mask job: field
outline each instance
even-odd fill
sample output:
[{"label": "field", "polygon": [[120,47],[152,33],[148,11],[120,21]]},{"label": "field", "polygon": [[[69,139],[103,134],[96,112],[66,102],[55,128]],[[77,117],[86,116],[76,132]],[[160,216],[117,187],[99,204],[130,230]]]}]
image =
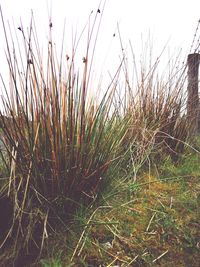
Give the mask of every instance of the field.
[{"label": "field", "polygon": [[[136,65],[134,54],[129,62],[126,53],[122,48],[119,65],[111,76],[111,81],[106,88],[95,87],[96,82],[92,80],[92,69],[98,33],[100,22],[98,10],[91,24],[84,28],[88,37],[81,65],[77,66],[76,58],[79,40],[74,40],[71,54],[66,56],[64,50],[58,55],[52,39],[53,24],[49,22],[49,38],[45,56],[42,55],[33,16],[27,33],[22,24],[17,30],[22,36],[14,41],[14,35],[6,28],[2,12],[1,16],[5,39],[7,46],[6,56],[10,79],[8,86],[1,75],[1,82],[4,92],[0,114],[0,157],[0,266],[40,266],[45,267],[78,266],[168,266],[185,266],[198,267],[200,263],[200,153],[200,145],[199,136],[192,134],[192,118],[188,119],[186,107],[187,101],[185,95],[187,80],[186,63],[179,65],[178,56],[164,76],[160,75],[158,70],[160,57],[154,63],[151,58],[140,66]],[[128,64],[133,61],[133,68]],[[122,43],[119,31],[119,42]],[[132,74],[129,69],[134,69]]]}]

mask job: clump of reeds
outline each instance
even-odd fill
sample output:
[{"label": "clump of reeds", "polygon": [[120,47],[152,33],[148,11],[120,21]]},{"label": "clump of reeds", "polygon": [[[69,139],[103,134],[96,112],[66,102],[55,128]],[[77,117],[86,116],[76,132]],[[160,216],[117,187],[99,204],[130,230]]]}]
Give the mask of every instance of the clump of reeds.
[{"label": "clump of reeds", "polygon": [[[21,25],[18,29],[21,33],[24,47],[19,49],[19,55],[17,55],[16,47],[9,44],[5,23],[2,16],[5,37],[7,44],[7,61],[10,73],[10,88],[4,87],[5,92],[3,100],[4,109],[1,113],[2,140],[6,153],[1,155],[10,175],[0,193],[3,197],[7,196],[12,203],[11,225],[0,247],[13,239],[16,247],[19,242],[21,247],[27,248],[33,244],[39,249],[43,246],[45,238],[47,238],[49,229],[54,228],[59,220],[64,221],[72,215],[81,205],[88,204],[95,200],[100,183],[105,179],[104,175],[110,165],[115,159],[117,150],[126,129],[111,109],[113,96],[115,92],[115,87],[114,83],[109,86],[101,100],[96,103],[95,98],[88,95],[92,58],[89,58],[90,44],[92,36],[92,29],[88,34],[88,42],[82,69],[79,74],[75,66],[75,46],[70,59],[68,56],[64,65],[63,58],[58,63],[52,40],[49,40],[47,50],[47,64],[45,65],[38,46],[37,34],[34,25],[33,18],[27,35]],[[25,58],[21,63],[18,57]],[[52,23],[50,23],[50,36],[52,29]]]},{"label": "clump of reeds", "polygon": [[188,121],[186,120],[185,111],[186,101],[185,94],[186,68],[184,63],[182,66],[174,66],[173,70],[169,73],[167,80],[161,76],[159,76],[158,67],[160,58],[158,58],[153,65],[150,65],[149,69],[145,66],[141,65],[140,75],[138,69],[134,70],[136,71],[137,82],[134,90],[132,89],[130,75],[125,64],[126,84],[127,88],[127,98],[124,116],[130,118],[129,123],[129,128],[126,137],[124,138],[125,146],[128,144],[129,148],[129,165],[133,168],[135,174],[145,161],[150,162],[150,158],[156,159],[160,160],[169,155],[171,156],[172,160],[177,161],[183,152],[184,147],[188,138]]}]

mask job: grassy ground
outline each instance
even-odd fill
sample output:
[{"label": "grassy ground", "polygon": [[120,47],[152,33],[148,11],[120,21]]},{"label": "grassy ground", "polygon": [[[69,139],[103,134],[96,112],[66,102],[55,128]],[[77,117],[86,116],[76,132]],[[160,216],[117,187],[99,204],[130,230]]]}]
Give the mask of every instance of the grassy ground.
[{"label": "grassy ground", "polygon": [[86,217],[85,212],[77,214],[77,223],[71,227],[71,235],[68,230],[63,236],[63,231],[52,238],[48,246],[46,259],[41,262],[38,266],[50,267],[67,266],[179,266],[194,266],[198,267],[200,263],[200,226],[199,222],[200,216],[199,212],[200,206],[199,200],[200,184],[200,178],[199,155],[192,153],[187,153],[176,166],[168,157],[162,164],[152,166],[150,170],[145,170],[140,172],[136,183],[130,180],[122,182],[118,179],[113,182],[111,192],[104,195],[100,206],[91,210]]}]

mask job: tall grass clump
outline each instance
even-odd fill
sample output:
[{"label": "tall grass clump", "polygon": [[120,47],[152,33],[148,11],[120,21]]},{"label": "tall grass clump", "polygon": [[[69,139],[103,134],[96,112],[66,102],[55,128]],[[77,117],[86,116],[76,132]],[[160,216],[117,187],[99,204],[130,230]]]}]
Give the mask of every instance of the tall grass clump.
[{"label": "tall grass clump", "polygon": [[185,91],[186,73],[186,64],[179,65],[178,56],[176,60],[169,69],[169,65],[164,75],[160,74],[158,69],[161,56],[156,59],[153,64],[151,45],[146,49],[149,50],[150,56],[149,62],[147,61],[147,57],[144,62],[140,62],[140,66],[135,63],[135,57],[133,53],[134,71],[134,76],[136,77],[136,81],[133,85],[131,75],[129,70],[130,68],[129,64],[125,62],[124,67],[125,81],[126,91],[124,109],[124,117],[129,117],[129,127],[123,142],[124,146],[129,149],[126,152],[128,156],[126,159],[126,165],[128,159],[128,165],[136,175],[138,169],[146,162],[150,165],[151,160],[161,160],[170,155],[173,161],[177,161],[180,157],[188,140],[188,122],[186,119],[185,111],[186,103]]},{"label": "tall grass clump", "polygon": [[[111,83],[101,100],[95,101],[95,94],[91,97],[90,76],[95,45],[91,47],[94,26],[97,22],[97,16],[95,17],[94,24],[88,31],[88,41],[82,69],[77,71],[75,66],[76,44],[74,44],[72,54],[70,58],[58,60],[51,37],[48,43],[46,64],[42,58],[38,43],[33,17],[27,35],[22,25],[17,29],[20,33],[24,47],[20,46],[18,52],[11,35],[12,42],[10,44],[7,30],[1,13],[7,49],[6,56],[10,74],[10,84],[9,89],[2,79],[4,87],[3,109],[0,114],[1,118],[2,134],[1,138],[6,153],[0,153],[10,175],[1,189],[1,197],[11,204],[10,226],[1,241],[1,248],[11,242],[14,246],[16,252],[17,247],[28,248],[33,245],[37,248],[41,249],[50,229],[54,229],[57,223],[70,217],[76,209],[95,200],[101,181],[105,178],[104,174],[112,163],[116,160],[118,148],[126,130],[124,125],[113,110],[113,99],[116,83]],[[49,23],[50,37],[52,30],[52,23]],[[114,80],[119,76],[117,72]],[[94,35],[94,40],[98,37]],[[91,90],[96,91],[96,87]]]}]

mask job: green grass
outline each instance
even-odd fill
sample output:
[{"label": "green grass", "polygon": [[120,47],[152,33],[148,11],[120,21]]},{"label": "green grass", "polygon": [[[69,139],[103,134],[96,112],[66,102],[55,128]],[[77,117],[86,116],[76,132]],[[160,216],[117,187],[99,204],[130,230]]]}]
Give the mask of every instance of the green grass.
[{"label": "green grass", "polygon": [[60,260],[58,259],[54,259],[51,261],[46,260],[48,261],[43,260],[45,261],[41,261],[42,267],[62,267],[62,264]]},{"label": "green grass", "polygon": [[[199,212],[198,194],[200,187],[200,172],[196,172],[194,176],[188,177],[187,167],[186,161],[191,167],[190,158],[190,153],[184,162],[175,167],[171,162],[171,168],[177,168],[182,174],[178,179],[174,179],[174,174],[165,170],[168,175],[167,179],[155,173],[159,170],[161,173],[165,168],[165,162],[158,165],[156,169],[152,169],[151,174],[144,172],[142,176],[138,177],[141,181],[134,189],[131,181],[124,184],[124,191],[118,193],[114,196],[107,196],[106,200],[91,216],[86,213],[82,213],[77,225],[78,229],[74,228],[74,235],[71,240],[74,240],[74,244],[71,248],[71,253],[65,253],[62,249],[62,237],[60,237],[60,243],[59,250],[63,252],[62,257],[63,266],[70,264],[73,266],[99,266],[103,263],[106,267],[115,265],[124,266],[188,266],[190,261],[190,266],[198,266],[199,256]],[[129,200],[126,198],[132,188]],[[198,163],[193,164],[193,168],[198,167]],[[197,156],[193,153],[193,157]],[[56,241],[52,241],[52,245]]]}]

